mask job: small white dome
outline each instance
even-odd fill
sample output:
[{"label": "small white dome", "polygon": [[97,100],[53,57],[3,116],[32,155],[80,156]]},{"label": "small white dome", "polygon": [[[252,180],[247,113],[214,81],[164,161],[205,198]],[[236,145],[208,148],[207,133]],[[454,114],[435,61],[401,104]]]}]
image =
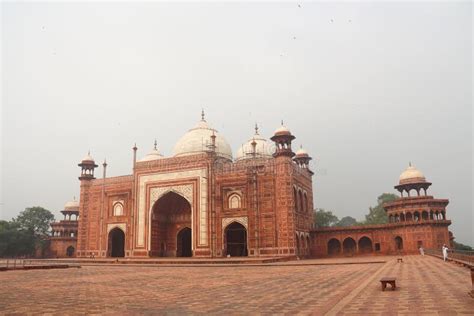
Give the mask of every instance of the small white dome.
[{"label": "small white dome", "polygon": [[238,149],[236,156],[236,161],[243,160],[243,159],[252,158],[252,154],[253,150],[252,143],[254,140],[256,143],[256,157],[263,158],[272,158],[273,147],[272,146],[273,143],[269,142],[264,138],[257,133]]},{"label": "small white dome", "polygon": [[145,161],[149,161],[156,160],[164,158],[163,157],[159,152],[157,149],[153,149],[153,150],[141,159],[138,161],[142,162]]},{"label": "small white dome", "polygon": [[301,146],[296,152],[296,156],[308,156],[308,152],[304,149]]},{"label": "small white dome", "polygon": [[84,161],[94,161],[93,157],[89,154],[91,153],[89,151],[88,154],[81,160]]},{"label": "small white dome", "polygon": [[410,164],[408,168],[403,172],[402,173],[399,178],[399,183],[402,184],[412,183],[419,182],[426,182],[425,175],[424,177],[423,173]]},{"label": "small white dome", "polygon": [[289,130],[286,126],[282,125],[277,129],[275,130],[274,135],[281,134],[291,134],[290,130]]},{"label": "small white dome", "polygon": [[140,160],[138,161],[140,162],[147,161],[151,161],[160,159],[165,158],[161,154],[157,148],[157,142],[155,139],[153,150]]},{"label": "small white dome", "polygon": [[230,146],[223,136],[219,134],[216,130],[210,127],[206,121],[203,118],[196,126],[188,131],[185,135],[180,138],[174,147],[173,151],[175,156],[183,156],[207,152],[211,143],[211,137],[214,133],[216,137],[216,152],[217,156],[232,160],[232,151]]},{"label": "small white dome", "polygon": [[67,210],[79,210],[79,201],[78,201],[74,198],[73,200],[68,202],[64,205],[64,209]]}]

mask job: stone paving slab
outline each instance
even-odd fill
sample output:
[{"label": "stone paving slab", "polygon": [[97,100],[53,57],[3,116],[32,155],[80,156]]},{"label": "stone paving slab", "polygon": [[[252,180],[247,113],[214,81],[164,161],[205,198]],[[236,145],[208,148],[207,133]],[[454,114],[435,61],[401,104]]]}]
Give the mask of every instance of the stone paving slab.
[{"label": "stone paving slab", "polygon": [[[227,268],[193,267],[85,266],[81,269],[29,271],[10,271],[0,274],[0,314],[50,314],[54,315],[97,314],[132,315],[140,314],[167,315],[200,314],[310,314],[314,315],[333,314],[349,314],[353,315],[390,313],[417,314],[444,314],[448,313],[467,314],[474,312],[474,300],[466,294],[470,289],[470,273],[467,269],[430,257],[404,257],[404,264],[397,264],[395,258],[387,258],[387,263],[362,264],[369,259],[361,259],[361,264],[310,265],[259,267],[246,267],[232,266]],[[399,281],[400,290],[381,292],[377,277],[388,273],[395,276]],[[345,259],[331,259],[335,264]]]}]

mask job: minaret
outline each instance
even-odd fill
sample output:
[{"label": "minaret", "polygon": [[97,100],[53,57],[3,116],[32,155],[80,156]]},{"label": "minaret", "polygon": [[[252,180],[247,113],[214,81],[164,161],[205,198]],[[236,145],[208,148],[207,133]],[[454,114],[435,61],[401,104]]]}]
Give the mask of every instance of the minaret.
[{"label": "minaret", "polygon": [[275,159],[275,211],[277,226],[278,255],[296,255],[297,249],[296,238],[295,234],[296,230],[295,216],[294,211],[295,199],[293,195],[293,172],[295,167],[291,158],[295,155],[291,148],[291,142],[296,138],[291,133],[289,129],[284,126],[283,121],[281,125],[270,139],[275,142],[276,149],[273,155]]},{"label": "minaret", "polygon": [[89,233],[87,228],[90,198],[90,188],[92,184],[91,180],[95,180],[94,173],[94,169],[98,167],[91,155],[90,156],[90,150],[85,158],[84,156],[81,162],[77,165],[81,167],[81,174],[79,178],[81,183],[80,188],[80,197],[79,212],[81,215],[79,219],[78,228],[77,251],[77,256],[87,256],[88,247],[88,243]]}]

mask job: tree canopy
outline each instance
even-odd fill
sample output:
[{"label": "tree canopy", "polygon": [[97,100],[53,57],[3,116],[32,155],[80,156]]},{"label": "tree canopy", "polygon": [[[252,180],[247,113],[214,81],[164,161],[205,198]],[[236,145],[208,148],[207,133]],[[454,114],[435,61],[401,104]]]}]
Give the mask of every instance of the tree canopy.
[{"label": "tree canopy", "polygon": [[327,227],[332,226],[335,224],[339,221],[338,217],[333,214],[332,211],[327,211],[324,209],[316,209],[314,213],[314,221],[315,227]]},{"label": "tree canopy", "polygon": [[30,256],[34,255],[36,250],[44,250],[47,243],[48,233],[51,222],[54,221],[54,215],[49,211],[41,207],[30,207],[32,208],[27,208],[14,219],[10,221],[0,221],[0,257],[7,257]]},{"label": "tree canopy", "polygon": [[378,197],[377,201],[377,205],[374,207],[369,207],[369,214],[366,215],[365,218],[364,224],[383,224],[388,222],[388,218],[382,204],[396,200],[398,197],[397,195],[389,193],[384,193]]},{"label": "tree canopy", "polygon": [[342,218],[337,222],[336,226],[346,227],[347,226],[354,226],[359,224],[356,219],[350,216],[346,216]]}]

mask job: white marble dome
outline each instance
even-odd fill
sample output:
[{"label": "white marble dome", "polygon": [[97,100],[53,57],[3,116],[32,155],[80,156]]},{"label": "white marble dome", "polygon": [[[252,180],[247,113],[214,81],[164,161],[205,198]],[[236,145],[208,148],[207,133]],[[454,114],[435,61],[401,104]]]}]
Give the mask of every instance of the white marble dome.
[{"label": "white marble dome", "polygon": [[93,157],[89,154],[91,153],[89,151],[88,154],[81,160],[84,161],[94,161]]},{"label": "white marble dome", "polygon": [[408,168],[403,172],[402,173],[399,178],[399,183],[402,184],[418,182],[426,182],[425,175],[424,177],[423,173],[410,164],[409,164]]},{"label": "white marble dome", "polygon": [[154,149],[145,156],[141,159],[140,158],[139,162],[150,161],[156,160],[164,158],[157,148],[157,144],[155,140]]},{"label": "white marble dome", "polygon": [[239,148],[236,154],[236,161],[252,158],[252,154],[253,150],[252,143],[254,140],[256,143],[256,157],[261,158],[272,158],[273,148],[273,142],[268,141],[258,133],[258,129],[256,127],[256,134],[251,138]]},{"label": "white marble dome", "polygon": [[295,156],[309,156],[308,152],[301,146],[299,146],[301,147],[297,150],[295,154],[297,155]]},{"label": "white marble dome", "polygon": [[67,210],[78,210],[79,208],[79,201],[78,201],[74,198],[73,200],[68,202],[64,205],[64,209]]},{"label": "white marble dome", "polygon": [[190,155],[207,152],[211,143],[211,137],[214,133],[216,137],[216,154],[220,157],[232,160],[232,151],[230,146],[223,136],[219,134],[216,130],[210,127],[204,118],[195,126],[195,127],[189,130],[186,134],[181,137],[175,145],[173,151],[175,157]]}]

